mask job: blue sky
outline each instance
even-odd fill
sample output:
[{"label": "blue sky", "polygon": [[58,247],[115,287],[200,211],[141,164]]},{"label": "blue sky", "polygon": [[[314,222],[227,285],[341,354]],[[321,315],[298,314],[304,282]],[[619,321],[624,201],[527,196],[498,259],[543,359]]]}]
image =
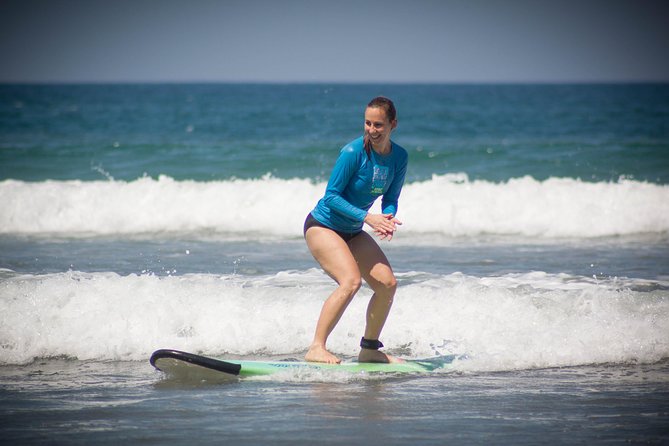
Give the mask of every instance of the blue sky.
[{"label": "blue sky", "polygon": [[0,5],[0,82],[357,82],[610,82],[669,81],[669,1],[638,1],[453,0],[376,1],[266,0],[216,1],[125,0],[1,0]]}]

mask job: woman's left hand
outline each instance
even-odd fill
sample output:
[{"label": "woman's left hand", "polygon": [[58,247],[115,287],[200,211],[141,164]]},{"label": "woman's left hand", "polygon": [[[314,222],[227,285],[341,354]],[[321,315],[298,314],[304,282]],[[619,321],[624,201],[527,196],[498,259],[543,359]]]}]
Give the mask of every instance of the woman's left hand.
[{"label": "woman's left hand", "polygon": [[371,226],[374,232],[380,240],[391,240],[398,225],[403,224],[391,214],[368,214],[364,221]]}]

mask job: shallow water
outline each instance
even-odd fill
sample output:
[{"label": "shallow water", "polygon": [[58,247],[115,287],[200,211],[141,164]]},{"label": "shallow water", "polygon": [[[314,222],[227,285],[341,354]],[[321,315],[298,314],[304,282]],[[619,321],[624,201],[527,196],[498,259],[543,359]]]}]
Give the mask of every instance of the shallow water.
[{"label": "shallow water", "polygon": [[669,365],[666,361],[652,365],[616,364],[484,373],[451,373],[434,376],[395,377],[337,376],[333,382],[327,374],[285,376],[279,380],[247,380],[225,384],[214,384],[171,381],[144,362],[104,362],[51,359],[24,366],[0,367],[0,406],[3,440],[11,444],[116,444],[120,442],[178,444],[194,441],[200,444],[267,444],[359,443],[370,444],[538,444],[612,444],[627,443],[662,444],[669,441]]}]

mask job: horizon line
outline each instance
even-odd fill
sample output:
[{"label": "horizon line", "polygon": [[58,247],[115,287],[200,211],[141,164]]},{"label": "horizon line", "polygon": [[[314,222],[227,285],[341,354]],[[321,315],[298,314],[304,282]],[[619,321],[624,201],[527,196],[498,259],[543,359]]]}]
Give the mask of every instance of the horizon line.
[{"label": "horizon line", "polygon": [[15,80],[0,80],[0,85],[41,85],[45,86],[88,85],[197,85],[201,84],[216,85],[341,85],[468,85],[595,85],[648,85],[669,84],[669,80],[652,79],[642,80],[532,80],[468,81],[464,80],[436,81],[369,81],[323,80],[41,80],[37,81]]}]

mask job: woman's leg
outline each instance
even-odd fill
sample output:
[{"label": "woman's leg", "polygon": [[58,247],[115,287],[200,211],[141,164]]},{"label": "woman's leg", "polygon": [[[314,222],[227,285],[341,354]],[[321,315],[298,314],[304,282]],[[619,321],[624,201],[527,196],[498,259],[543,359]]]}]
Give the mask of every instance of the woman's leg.
[{"label": "woman's leg", "polygon": [[[396,279],[387,258],[372,236],[364,232],[348,242],[350,249],[357,263],[362,276],[374,292],[368,304],[364,337],[371,340],[378,340],[392,305],[397,285]],[[375,350],[361,349],[359,356],[359,362],[398,362],[398,359]]]},{"label": "woman's leg", "polygon": [[305,357],[306,361],[333,363],[339,363],[340,359],[335,356],[326,349],[326,342],[328,337],[341,317],[344,311],[361,285],[361,277],[359,268],[346,242],[332,230],[314,225],[306,231],[305,238],[312,255],[325,271],[329,275],[337,282],[338,287],[328,298],[324,303],[321,311],[312,343]]}]

